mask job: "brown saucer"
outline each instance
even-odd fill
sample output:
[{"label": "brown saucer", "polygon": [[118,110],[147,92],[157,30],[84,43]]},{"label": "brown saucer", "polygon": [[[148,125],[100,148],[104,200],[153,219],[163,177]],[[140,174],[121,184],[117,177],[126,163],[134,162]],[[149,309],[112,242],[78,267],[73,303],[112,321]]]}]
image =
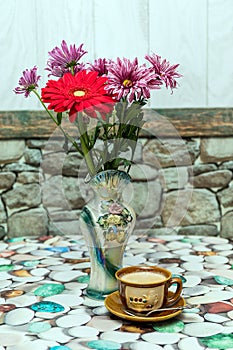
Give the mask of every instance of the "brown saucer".
[{"label": "brown saucer", "polygon": [[[123,306],[120,298],[119,291],[116,291],[106,297],[105,301],[105,305],[108,310],[113,314],[121,318],[132,321],[141,322],[158,322],[167,320],[176,316],[182,312],[182,310],[171,310],[167,311],[157,312],[151,316],[144,317],[142,313],[142,316],[131,316],[125,313],[124,310],[124,306]],[[172,307],[185,306],[186,304],[185,300],[181,297]],[[169,291],[169,296],[172,296],[173,292]]]}]

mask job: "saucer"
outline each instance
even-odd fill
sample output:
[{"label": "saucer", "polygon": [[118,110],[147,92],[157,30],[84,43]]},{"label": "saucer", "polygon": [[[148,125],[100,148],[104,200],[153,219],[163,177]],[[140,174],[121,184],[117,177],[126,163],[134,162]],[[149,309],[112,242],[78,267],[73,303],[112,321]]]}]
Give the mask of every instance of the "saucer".
[{"label": "saucer", "polygon": [[[160,312],[158,311],[151,316],[139,316],[131,316],[125,313],[124,310],[124,306],[123,306],[120,298],[119,291],[116,291],[106,297],[105,301],[105,305],[108,310],[113,314],[121,318],[132,321],[141,322],[158,322],[167,320],[176,316],[182,312],[182,310],[174,310],[162,311]],[[185,300],[181,297],[172,307],[185,306],[186,304]],[[171,296],[175,293],[169,291],[169,296]]]}]

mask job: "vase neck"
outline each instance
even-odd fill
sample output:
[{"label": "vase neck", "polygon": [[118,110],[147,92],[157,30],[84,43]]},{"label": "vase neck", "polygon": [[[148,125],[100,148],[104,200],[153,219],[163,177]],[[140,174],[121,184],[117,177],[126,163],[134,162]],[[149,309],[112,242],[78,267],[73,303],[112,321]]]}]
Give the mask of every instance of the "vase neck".
[{"label": "vase neck", "polygon": [[120,199],[121,199],[123,191],[126,186],[131,180],[130,176],[126,172],[117,170],[108,170],[99,173],[92,179],[90,183],[95,193],[101,200],[105,200],[107,201],[111,200],[116,201]]}]

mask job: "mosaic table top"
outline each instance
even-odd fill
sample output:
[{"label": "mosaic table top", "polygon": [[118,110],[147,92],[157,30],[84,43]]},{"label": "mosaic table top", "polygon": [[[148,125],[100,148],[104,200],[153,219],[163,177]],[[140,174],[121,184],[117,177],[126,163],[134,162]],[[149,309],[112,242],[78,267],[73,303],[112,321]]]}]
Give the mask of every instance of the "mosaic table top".
[{"label": "mosaic table top", "polygon": [[144,350],[166,350],[233,349],[233,246],[231,241],[219,237],[162,236],[156,237],[132,236],[127,246],[124,259],[124,266],[144,264],[163,266],[183,279],[183,298],[193,308],[184,310],[179,314],[172,318],[156,322],[156,318],[149,322],[134,322],[111,314],[105,306],[103,301],[97,301],[84,296],[89,276],[90,266],[87,249],[81,236],[58,237],[22,237],[0,242],[0,350],[80,350],[84,349],[115,350],[119,349]]}]

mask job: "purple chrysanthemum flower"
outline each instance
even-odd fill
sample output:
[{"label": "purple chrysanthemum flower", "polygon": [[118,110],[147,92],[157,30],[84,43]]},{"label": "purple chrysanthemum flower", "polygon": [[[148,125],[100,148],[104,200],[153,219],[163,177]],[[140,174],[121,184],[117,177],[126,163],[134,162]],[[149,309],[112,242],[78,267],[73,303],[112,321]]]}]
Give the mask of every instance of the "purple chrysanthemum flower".
[{"label": "purple chrysanthemum flower", "polygon": [[13,91],[18,94],[24,94],[25,98],[29,96],[31,91],[37,88],[38,88],[38,82],[40,78],[40,76],[37,76],[37,67],[35,66],[31,69],[25,69],[27,70],[23,71],[23,75],[19,80],[19,86],[14,89]]},{"label": "purple chrysanthemum flower", "polygon": [[66,73],[69,72],[75,73],[74,74],[81,70],[83,70],[85,66],[83,63],[78,62],[80,59],[87,51],[83,50],[83,44],[81,44],[77,49],[75,45],[76,44],[68,46],[64,39],[61,44],[61,48],[57,47],[56,47],[51,51],[49,53],[50,57],[47,62],[47,64],[48,68],[45,69],[50,72],[49,76],[54,75],[52,76],[61,77]]},{"label": "purple chrysanthemum flower", "polygon": [[176,68],[180,65],[178,64],[174,65],[170,65],[170,64],[166,59],[162,60],[161,57],[154,53],[151,55],[146,55],[145,58],[146,59],[152,64],[155,74],[157,74],[159,78],[160,79],[165,82],[166,88],[170,87],[172,91],[172,89],[176,88],[177,84],[176,78],[178,78],[182,76],[182,75],[177,72],[176,73]]},{"label": "purple chrysanthemum flower", "polygon": [[116,96],[118,102],[121,98],[125,98],[130,104],[134,101],[137,101],[141,99],[148,99],[150,96],[150,89],[159,89],[161,84],[152,70],[147,68],[144,64],[139,67],[137,57],[131,62],[128,58],[123,58],[122,60],[118,57],[116,62],[111,61],[107,66],[108,72],[108,84],[105,89],[110,93]]},{"label": "purple chrysanthemum flower", "polygon": [[112,61],[105,58],[98,58],[100,59],[95,59],[93,64],[89,63],[90,67],[89,69],[92,71],[97,71],[99,75],[99,76],[106,75],[107,75],[108,72],[107,65],[108,64]]}]

